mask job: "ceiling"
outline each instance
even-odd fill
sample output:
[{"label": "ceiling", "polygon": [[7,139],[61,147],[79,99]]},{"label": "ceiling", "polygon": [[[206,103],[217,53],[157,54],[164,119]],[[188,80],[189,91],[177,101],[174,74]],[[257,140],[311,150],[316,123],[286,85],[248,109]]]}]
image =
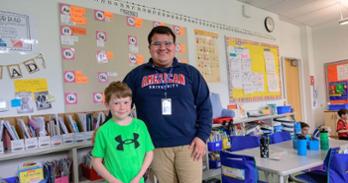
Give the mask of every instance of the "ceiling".
[{"label": "ceiling", "polygon": [[294,23],[308,25],[313,27],[322,25],[334,22],[338,22],[340,18],[339,7],[341,10],[344,18],[348,17],[348,0],[237,0],[239,1],[274,13],[280,15],[280,18],[286,20],[290,21]]}]

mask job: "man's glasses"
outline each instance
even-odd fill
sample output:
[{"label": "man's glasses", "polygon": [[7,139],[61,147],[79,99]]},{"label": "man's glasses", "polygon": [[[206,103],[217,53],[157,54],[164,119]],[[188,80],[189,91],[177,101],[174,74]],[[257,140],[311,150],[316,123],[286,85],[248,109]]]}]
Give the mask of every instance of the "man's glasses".
[{"label": "man's glasses", "polygon": [[161,47],[161,45],[164,45],[165,47],[169,47],[173,45],[174,43],[171,41],[162,41],[164,42],[159,41],[155,41],[151,43],[152,46],[157,47]]}]

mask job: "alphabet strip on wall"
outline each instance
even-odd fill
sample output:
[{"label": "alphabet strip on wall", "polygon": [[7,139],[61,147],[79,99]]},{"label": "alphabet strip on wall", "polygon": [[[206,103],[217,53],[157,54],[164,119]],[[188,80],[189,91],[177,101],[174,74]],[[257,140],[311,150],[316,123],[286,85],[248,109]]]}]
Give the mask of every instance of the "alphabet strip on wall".
[{"label": "alphabet strip on wall", "polygon": [[120,8],[121,13],[130,16],[138,16],[138,13],[142,13],[156,15],[161,17],[173,19],[189,23],[221,30],[238,33],[257,37],[272,40],[277,40],[274,36],[267,34],[253,31],[233,26],[212,21],[204,20],[206,19],[197,18],[174,12],[172,12],[162,9],[147,6],[135,3],[122,0],[94,0],[95,2],[104,4],[115,7]]},{"label": "alphabet strip on wall", "polygon": [[0,65],[0,79],[2,79],[3,69],[5,67],[6,67],[10,78],[12,79],[16,79],[23,78],[23,74],[20,65],[23,65],[29,74],[32,74],[36,72],[40,71],[40,69],[39,65],[40,63],[42,68],[46,68],[45,64],[45,60],[42,54],[40,52],[40,54],[32,58],[26,60],[19,64]]}]

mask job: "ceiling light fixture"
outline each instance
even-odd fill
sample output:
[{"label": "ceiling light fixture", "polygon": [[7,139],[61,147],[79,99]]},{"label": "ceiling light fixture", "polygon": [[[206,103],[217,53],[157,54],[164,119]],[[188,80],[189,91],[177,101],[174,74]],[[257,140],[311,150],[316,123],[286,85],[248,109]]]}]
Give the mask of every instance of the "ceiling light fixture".
[{"label": "ceiling light fixture", "polygon": [[338,4],[338,8],[340,15],[340,20],[337,22],[341,25],[345,25],[348,24],[348,17],[344,18],[342,12],[341,5],[342,7],[342,2],[339,2]]}]

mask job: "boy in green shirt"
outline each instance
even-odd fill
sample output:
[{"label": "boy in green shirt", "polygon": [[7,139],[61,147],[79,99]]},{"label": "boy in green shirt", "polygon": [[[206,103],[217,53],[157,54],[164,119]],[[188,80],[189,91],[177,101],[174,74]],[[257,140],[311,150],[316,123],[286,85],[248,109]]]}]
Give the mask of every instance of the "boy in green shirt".
[{"label": "boy in green shirt", "polygon": [[106,108],[112,113],[112,118],[108,120],[105,124],[99,128],[96,134],[94,145],[92,152],[93,158],[92,163],[94,168],[106,181],[114,183],[144,183],[143,176],[153,159],[153,151],[154,147],[146,126],[140,119],[130,117],[132,100],[132,93],[127,84],[118,81],[116,82],[112,82],[104,91]]}]

